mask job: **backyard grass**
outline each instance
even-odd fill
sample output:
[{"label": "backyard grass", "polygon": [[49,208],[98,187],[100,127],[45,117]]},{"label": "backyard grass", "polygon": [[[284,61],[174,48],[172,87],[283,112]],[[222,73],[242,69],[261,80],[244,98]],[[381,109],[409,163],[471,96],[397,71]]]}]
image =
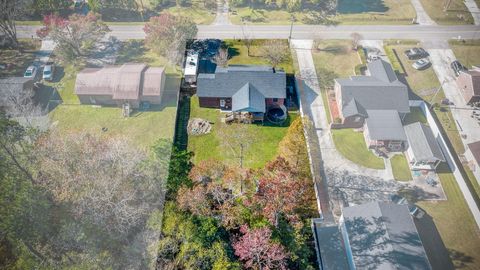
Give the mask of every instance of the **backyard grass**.
[{"label": "backyard grass", "polygon": [[385,169],[384,163],[383,159],[376,156],[367,148],[364,138],[363,134],[360,132],[356,132],[352,129],[332,129],[331,131],[335,147],[344,157],[353,162],[360,165],[368,168],[377,169]]},{"label": "backyard grass", "polygon": [[404,154],[397,154],[390,159],[391,164],[394,178],[399,181],[408,181],[412,180],[412,177],[409,165]]},{"label": "backyard grass", "polygon": [[439,24],[473,24],[473,18],[465,5],[463,0],[452,0],[449,9],[444,13],[444,3],[447,1],[431,0],[420,0],[423,7],[427,13],[430,17],[432,19]]},{"label": "backyard grass", "polygon": [[0,64],[8,66],[6,69],[0,69],[0,77],[17,76],[22,76],[25,71],[27,67],[33,63],[35,59],[35,52],[40,49],[41,43],[39,40],[23,39],[19,39],[21,50],[1,49],[0,54]]},{"label": "backyard grass", "polygon": [[453,175],[448,169],[445,163],[439,167],[439,177],[448,200],[447,201],[429,202],[425,201],[417,203],[421,208],[425,210],[427,214],[431,216],[437,228],[454,264],[457,269],[478,269],[478,265],[480,261],[480,233],[477,226]]},{"label": "backyard grass", "polygon": [[181,15],[189,18],[193,20],[197,24],[211,24],[215,20],[216,12],[215,8],[212,10],[206,9],[200,1],[193,1],[192,5],[187,7],[182,7],[176,6],[170,7],[161,11],[175,15]]},{"label": "backyard grass", "polygon": [[163,100],[161,105],[153,106],[147,111],[134,111],[131,117],[123,118],[121,109],[116,107],[103,107],[79,104],[78,98],[74,92],[76,74],[80,68],[75,68],[71,65],[65,65],[63,78],[57,83],[48,84],[56,89],[62,102],[49,113],[53,127],[61,132],[87,132],[109,137],[121,137],[144,149],[148,149],[157,139],[165,139],[173,142],[177,104],[176,94],[179,90],[179,75],[173,67],[167,65],[164,59],[146,50],[136,41],[127,41],[119,53],[117,64],[128,62],[143,62],[153,66],[167,66],[167,78]]},{"label": "backyard grass", "polygon": [[[411,24],[412,20],[415,16],[415,11],[409,0],[379,0],[377,5],[373,5],[369,2],[363,5],[357,1],[347,0],[340,0],[338,4],[337,14],[331,17],[332,23],[337,24]],[[232,7],[232,12],[230,14],[230,21],[235,24],[273,24],[282,25],[291,24],[292,14],[294,18],[294,24],[321,24],[316,18],[318,10],[311,8],[305,8],[305,10],[297,12],[289,12],[286,10],[278,10],[261,8],[241,7]]]},{"label": "backyard grass", "polygon": [[423,113],[423,111],[418,107],[410,107],[410,113],[407,114],[403,120],[403,125],[406,125],[418,122],[428,125],[426,117]]},{"label": "backyard grass", "polygon": [[[221,123],[222,114],[218,109],[204,108],[199,107],[199,100],[197,96],[193,96],[191,99],[190,118],[201,118],[209,121],[213,123],[212,132],[208,134],[199,136],[189,136],[188,141],[188,149],[194,152],[194,163],[204,160],[211,159],[221,160],[227,164],[235,165],[239,165],[240,159],[240,150],[223,146],[229,143],[221,140],[229,140],[222,135],[230,133],[233,130],[239,130],[252,140],[245,144],[243,166],[249,168],[261,168],[278,154],[278,145],[287,132],[288,127],[288,123],[282,126],[276,126],[256,124],[234,124],[228,125]],[[296,112],[289,112],[289,122],[293,121],[298,116]]]},{"label": "backyard grass", "polygon": [[315,48],[312,53],[317,75],[322,93],[322,98],[325,105],[325,108],[329,123],[332,122],[328,101],[327,94],[328,90],[333,90],[334,82],[334,78],[345,78],[355,74],[355,66],[362,63],[357,52],[351,49],[351,41],[347,40],[323,40],[315,43]]},{"label": "backyard grass", "polygon": [[474,65],[476,66],[480,66],[480,40],[466,40],[465,42],[454,40],[449,41],[450,46],[454,53],[456,58],[464,65],[469,68]]},{"label": "backyard grass", "polygon": [[[233,65],[270,65],[266,59],[262,55],[262,49],[264,48],[264,44],[267,40],[254,40],[250,48],[250,55],[248,55],[248,50],[243,41],[235,40],[224,40],[225,44],[228,48],[230,58],[228,64]],[[278,65],[278,68],[282,68],[286,73],[293,74],[294,70],[292,61],[292,57],[289,55],[285,62]],[[288,50],[288,40],[281,40],[284,42],[286,50]]]}]

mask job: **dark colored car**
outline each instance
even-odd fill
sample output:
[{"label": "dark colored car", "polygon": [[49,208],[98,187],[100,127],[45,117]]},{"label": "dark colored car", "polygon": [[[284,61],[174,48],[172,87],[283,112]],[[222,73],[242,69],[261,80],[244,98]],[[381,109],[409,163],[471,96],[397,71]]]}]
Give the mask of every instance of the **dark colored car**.
[{"label": "dark colored car", "polygon": [[461,64],[458,60],[456,60],[452,62],[450,66],[451,66],[452,69],[457,77],[459,76],[461,71],[467,70],[467,68]]},{"label": "dark colored car", "polygon": [[412,48],[408,50],[407,50],[404,52],[406,56],[409,60],[415,60],[427,57],[429,56],[428,52],[427,52],[422,48]]}]

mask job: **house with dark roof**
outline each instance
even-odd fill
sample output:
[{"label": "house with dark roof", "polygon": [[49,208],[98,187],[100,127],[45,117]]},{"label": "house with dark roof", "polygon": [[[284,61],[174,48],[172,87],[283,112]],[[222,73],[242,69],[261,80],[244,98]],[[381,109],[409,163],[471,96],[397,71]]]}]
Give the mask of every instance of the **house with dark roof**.
[{"label": "house with dark roof", "polygon": [[445,161],[445,158],[441,149],[431,129],[426,125],[419,122],[415,122],[404,127],[408,142],[408,147],[405,153],[405,155],[410,165],[413,170],[435,170],[440,163]]},{"label": "house with dark roof", "polygon": [[410,110],[408,96],[408,89],[406,85],[399,81],[391,65],[383,60],[379,59],[368,63],[368,75],[364,76],[352,76],[349,78],[341,78],[335,79],[335,83],[334,90],[339,113],[340,123],[331,128],[363,128],[368,132],[365,135],[367,145],[372,148],[383,147],[388,150],[393,151],[402,151],[406,145],[406,139],[403,130],[401,130],[401,120]]},{"label": "house with dark roof", "polygon": [[217,66],[214,74],[199,74],[197,80],[197,94],[199,101],[201,107],[217,108],[225,111],[240,112],[245,112],[261,114],[265,113],[269,107],[274,106],[283,105],[286,97],[286,75],[284,71],[279,70],[266,66],[242,65],[232,65],[228,67],[223,67]]},{"label": "house with dark roof", "polygon": [[313,221],[312,225],[314,230],[315,244],[320,270],[368,269],[383,270],[398,270],[402,269],[421,270],[430,270],[431,266],[409,209],[408,205],[377,201],[354,206],[344,207],[338,225]]},{"label": "house with dark roof", "polygon": [[480,68],[474,68],[467,71],[462,71],[459,75],[456,80],[457,85],[464,99],[467,104],[472,104],[480,101]]},{"label": "house with dark roof", "polygon": [[134,108],[138,108],[141,102],[153,104],[160,104],[162,94],[166,78],[164,67],[149,67],[144,64],[125,64],[121,66],[108,66],[100,68],[85,68],[77,74],[75,88],[75,92],[82,104],[111,105],[121,106],[127,103]]},{"label": "house with dark roof", "polygon": [[477,141],[467,144],[467,149],[465,153],[465,157],[467,158],[469,165],[469,166],[480,185],[480,141]]}]

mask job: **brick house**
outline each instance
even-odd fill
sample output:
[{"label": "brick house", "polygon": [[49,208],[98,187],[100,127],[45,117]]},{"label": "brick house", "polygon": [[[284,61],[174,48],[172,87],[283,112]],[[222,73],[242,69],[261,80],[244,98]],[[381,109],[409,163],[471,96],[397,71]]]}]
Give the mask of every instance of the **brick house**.
[{"label": "brick house", "polygon": [[218,108],[225,111],[257,113],[264,114],[269,107],[284,104],[286,96],[286,75],[284,71],[276,70],[271,67],[264,66],[244,65],[233,65],[225,68],[217,66],[214,74],[199,74],[197,81],[197,95],[199,98],[200,107]]},{"label": "brick house", "polygon": [[480,68],[474,68],[474,69],[466,71],[461,72],[457,78],[456,82],[459,89],[466,103],[469,104],[480,102]]}]

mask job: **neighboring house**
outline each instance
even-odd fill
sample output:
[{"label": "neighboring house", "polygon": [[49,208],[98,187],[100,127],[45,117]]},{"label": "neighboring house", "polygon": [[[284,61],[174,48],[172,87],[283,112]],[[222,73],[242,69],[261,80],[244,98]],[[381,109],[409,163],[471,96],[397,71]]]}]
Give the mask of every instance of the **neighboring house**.
[{"label": "neighboring house", "polygon": [[430,128],[426,125],[418,122],[404,126],[404,130],[408,140],[408,147],[406,153],[406,157],[410,165],[413,170],[435,170],[440,163],[445,161],[444,156],[434,135]]},{"label": "neighboring house", "polygon": [[467,104],[472,104],[480,101],[480,68],[476,68],[466,71],[462,71],[457,78],[456,82],[459,89],[464,99]]},{"label": "neighboring house", "polygon": [[467,149],[465,153],[465,157],[466,157],[469,163],[469,166],[477,179],[480,185],[480,141],[476,141],[478,142],[474,142],[467,145]]},{"label": "neighboring house", "polygon": [[142,102],[152,104],[160,104],[166,77],[164,67],[149,67],[144,64],[125,64],[121,66],[109,66],[101,68],[86,68],[77,74],[75,89],[75,94],[77,94],[82,104],[113,105],[120,106],[128,104],[134,108],[138,108]]},{"label": "neighboring house", "polygon": [[329,225],[313,222],[314,230],[314,235],[316,247],[317,258],[320,266],[320,270],[343,270],[348,269],[348,265],[346,257],[345,249],[343,243],[342,237],[339,226],[335,224],[327,224]]},{"label": "neighboring house", "polygon": [[314,228],[317,253],[321,270],[365,269],[386,270],[398,270],[402,269],[417,270],[430,270],[431,266],[407,204],[397,204],[390,202],[370,202],[368,203],[343,208],[338,226],[330,224],[313,223]]},{"label": "neighboring house", "polygon": [[33,96],[33,90],[34,84],[32,78],[16,77],[9,77],[5,78],[0,78],[0,108],[4,108],[9,106],[11,104],[21,100],[26,96],[31,97]]},{"label": "neighboring house", "polygon": [[270,106],[283,105],[286,97],[286,76],[285,72],[273,69],[272,67],[247,65],[243,66],[239,65],[237,66],[221,67],[217,66],[214,74],[199,74],[197,80],[197,94],[199,101],[201,107],[218,108],[225,111],[242,112],[247,112],[261,114],[265,113]]},{"label": "neighboring house", "polygon": [[344,79],[335,79],[335,84],[334,88],[342,127],[347,128],[360,128],[364,126],[365,119],[369,117],[368,110],[390,110],[397,111],[402,119],[405,114],[410,112],[408,97],[408,89],[406,85],[399,81],[391,65],[383,60],[379,59],[371,62],[367,64],[368,70],[370,76],[354,76]]},{"label": "neighboring house", "polygon": [[383,148],[387,149],[390,151],[403,151],[407,145],[407,140],[401,120],[397,111],[393,110],[368,110],[368,117],[365,121],[364,135],[367,146],[372,149]]}]

